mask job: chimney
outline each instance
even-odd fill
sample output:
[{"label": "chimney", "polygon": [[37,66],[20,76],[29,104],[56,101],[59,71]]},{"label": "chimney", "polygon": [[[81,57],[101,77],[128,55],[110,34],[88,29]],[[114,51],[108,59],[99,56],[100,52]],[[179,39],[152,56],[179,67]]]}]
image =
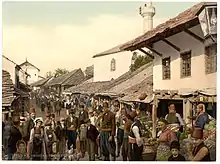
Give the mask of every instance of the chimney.
[{"label": "chimney", "polygon": [[155,7],[153,7],[152,2],[148,2],[143,5],[145,6],[141,6],[139,9],[140,12],[139,13],[143,18],[143,32],[145,33],[153,28],[153,17],[155,14]]}]

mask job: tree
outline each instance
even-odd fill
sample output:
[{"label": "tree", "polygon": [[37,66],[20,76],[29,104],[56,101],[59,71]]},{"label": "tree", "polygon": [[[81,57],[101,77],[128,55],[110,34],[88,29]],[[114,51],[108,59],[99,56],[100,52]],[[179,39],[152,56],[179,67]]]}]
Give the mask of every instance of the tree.
[{"label": "tree", "polygon": [[150,57],[146,55],[145,56],[139,55],[138,56],[134,62],[134,64],[131,64],[130,69],[132,72],[136,70],[142,66],[152,61],[153,59]]},{"label": "tree", "polygon": [[57,68],[54,73],[54,77],[57,77],[63,75],[67,73],[69,73],[69,71],[65,69]]},{"label": "tree", "polygon": [[94,73],[94,65],[90,66],[85,69],[85,73],[87,77],[93,77]]}]

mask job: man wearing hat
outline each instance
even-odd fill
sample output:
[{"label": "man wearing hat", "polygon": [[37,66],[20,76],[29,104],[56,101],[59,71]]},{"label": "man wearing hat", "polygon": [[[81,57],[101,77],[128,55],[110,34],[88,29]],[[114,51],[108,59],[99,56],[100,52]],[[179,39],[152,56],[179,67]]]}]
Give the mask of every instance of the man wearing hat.
[{"label": "man wearing hat", "polygon": [[86,134],[87,142],[87,151],[89,155],[89,161],[95,161],[96,147],[96,140],[99,134],[98,130],[97,129],[94,125],[91,124],[91,120],[89,119],[88,118],[85,122],[87,125],[87,130]]},{"label": "man wearing hat", "polygon": [[192,146],[191,148],[188,144],[188,151],[189,159],[193,161],[211,161],[210,157],[210,153],[208,147],[206,146],[205,145],[202,139],[203,139],[203,130],[200,128],[195,127],[193,130],[192,137],[193,148]]},{"label": "man wearing hat", "polygon": [[76,150],[76,146],[77,132],[79,126],[78,125],[79,122],[77,117],[74,114],[74,112],[71,108],[69,115],[66,120],[67,126],[67,135],[68,141],[67,143],[69,154],[71,154],[71,146],[73,146],[73,150],[75,151]]},{"label": "man wearing hat", "polygon": [[17,150],[16,145],[17,142],[22,139],[22,135],[20,131],[19,132],[20,118],[19,116],[13,116],[12,120],[13,122],[11,127],[10,128],[9,137],[10,135],[8,142],[8,160],[12,160],[13,154],[16,153]]},{"label": "man wearing hat", "polygon": [[35,125],[34,121],[36,117],[36,115],[35,111],[30,110],[30,117],[27,121],[27,125],[28,123],[27,127],[28,133],[27,131],[28,135],[27,133],[27,138],[25,138],[25,141],[28,141],[29,139],[30,134],[31,130],[34,126]]},{"label": "man wearing hat", "polygon": [[51,158],[52,153],[53,155],[53,145],[56,141],[56,139],[57,141],[56,136],[52,128],[52,124],[51,122],[47,122],[45,125],[45,131],[48,139],[47,148],[48,157],[49,161]]},{"label": "man wearing hat", "polygon": [[101,116],[100,133],[100,144],[103,156],[105,161],[109,161],[111,156],[113,161],[117,160],[116,159],[116,152],[115,154],[116,148],[116,144],[114,139],[116,131],[116,125],[115,114],[114,114],[109,110],[109,106],[107,102],[104,102],[103,105],[103,112]]},{"label": "man wearing hat", "polygon": [[133,122],[131,126],[129,137],[130,154],[131,161],[141,161],[143,160],[142,156],[143,150],[143,144],[142,133],[140,121],[136,120],[135,118],[137,115],[138,114],[134,111],[133,110],[130,114],[131,119]]},{"label": "man wearing hat", "polygon": [[61,116],[60,121],[57,122],[57,126],[55,132],[58,142],[58,146],[57,146],[60,158],[61,161],[64,157],[66,148],[67,133],[67,129],[65,121],[65,119],[66,118],[62,117]]},{"label": "man wearing hat", "polygon": [[44,125],[47,125],[45,124],[51,123],[51,114],[50,113],[46,113],[46,118],[44,122]]},{"label": "man wearing hat", "polygon": [[[148,148],[149,147],[144,145],[147,145],[143,143],[147,143],[149,138],[150,138],[152,133],[151,132],[147,127],[151,127],[152,126],[150,120],[151,122],[151,118],[148,117],[146,113],[146,112],[148,108],[148,106],[144,103],[139,103],[141,104],[137,104],[136,112],[137,114],[136,120],[138,120],[140,124],[138,128],[140,128],[142,137],[143,141],[142,139],[143,145],[143,150],[142,155],[143,161],[145,161],[149,160],[149,153],[150,153]],[[151,154],[152,158],[151,161],[154,161],[155,156],[156,158],[156,154],[153,150]]]}]

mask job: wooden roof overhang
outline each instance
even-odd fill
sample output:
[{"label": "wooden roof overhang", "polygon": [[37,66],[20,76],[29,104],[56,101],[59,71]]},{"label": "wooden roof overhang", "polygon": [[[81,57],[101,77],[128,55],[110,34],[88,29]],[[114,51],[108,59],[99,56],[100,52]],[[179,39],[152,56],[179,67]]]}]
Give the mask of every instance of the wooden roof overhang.
[{"label": "wooden roof overhang", "polygon": [[[138,41],[137,40],[128,46],[124,46],[120,47],[123,49],[123,48],[128,51],[140,50],[141,51],[144,53],[142,48],[147,48],[156,54],[162,57],[162,54],[153,48],[153,44],[160,41],[164,41],[168,46],[170,46],[176,50],[180,52],[181,50],[178,46],[171,42],[166,39],[167,38],[181,32],[185,32],[198,40],[202,42],[205,40],[194,33],[188,30],[189,29],[199,24],[199,21],[197,17],[193,19],[183,24],[177,26],[173,28],[167,28],[162,32],[158,33],[151,37],[147,39],[143,39]],[[149,55],[148,53],[147,55]]]}]

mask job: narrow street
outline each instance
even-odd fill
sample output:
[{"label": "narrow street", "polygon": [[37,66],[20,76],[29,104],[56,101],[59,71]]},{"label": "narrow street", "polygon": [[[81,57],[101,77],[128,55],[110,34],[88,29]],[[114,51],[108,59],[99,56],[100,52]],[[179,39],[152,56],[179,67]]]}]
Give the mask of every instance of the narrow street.
[{"label": "narrow street", "polygon": [[[35,100],[31,100],[31,104],[33,104],[36,110],[36,116],[38,117],[42,117],[43,119],[44,120],[45,120],[46,110],[45,112],[41,112],[41,111],[40,107],[37,106]],[[56,121],[59,121],[60,117],[66,117],[66,113],[65,109],[63,109],[61,110],[61,114],[60,116],[56,116]],[[89,161],[89,157],[86,151],[85,157],[80,159],[79,161]],[[123,161],[122,158],[122,156],[119,157],[115,160],[119,161]],[[97,158],[96,161],[99,161]]]}]

